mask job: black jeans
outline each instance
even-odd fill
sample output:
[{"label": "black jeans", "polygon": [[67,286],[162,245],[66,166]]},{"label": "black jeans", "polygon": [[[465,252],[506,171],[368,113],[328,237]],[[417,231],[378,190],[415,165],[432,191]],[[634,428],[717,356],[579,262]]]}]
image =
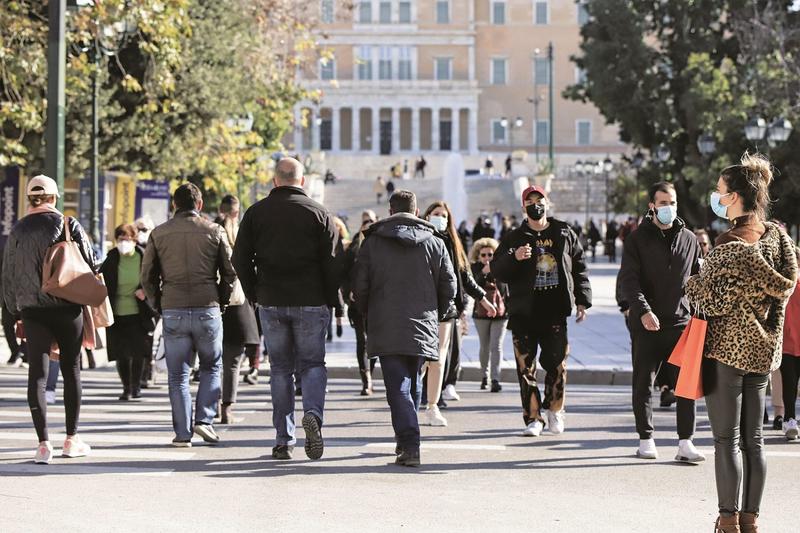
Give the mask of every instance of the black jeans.
[{"label": "black jeans", "polygon": [[356,341],[356,351],[357,361],[362,378],[364,377],[367,372],[371,375],[376,363],[376,359],[370,359],[366,352],[366,328],[363,316],[353,305],[348,308],[348,316],[351,326],[353,327]]},{"label": "black jeans", "polygon": [[149,361],[152,351],[152,342],[150,334],[144,327],[139,315],[117,316],[113,325],[107,329],[109,360],[116,361],[117,370],[125,393],[137,392],[140,388],[145,362]]},{"label": "black jeans", "polygon": [[27,397],[35,429],[40,442],[49,440],[47,428],[46,413],[45,388],[49,367],[49,355],[52,342],[56,341],[60,349],[60,367],[64,385],[63,397],[65,410],[66,432],[68,436],[76,434],[80,408],[81,393],[80,372],[80,362],[83,328],[81,306],[69,306],[67,307],[26,309],[22,313],[23,323],[28,341],[28,360],[29,364]]},{"label": "black jeans", "polygon": [[420,370],[424,361],[422,357],[398,355],[380,356],[382,371],[396,442],[401,449],[411,452],[418,452],[420,445],[420,433],[417,412],[420,404],[421,396]]},{"label": "black jeans", "polygon": [[714,439],[716,482],[720,514],[729,516],[740,510],[739,502],[741,497],[741,511],[758,514],[766,479],[766,461],[763,451],[762,420],[765,407],[765,395],[769,374],[749,373],[711,359],[704,359],[702,368],[705,399]]},{"label": "black jeans", "polygon": [[[664,328],[658,331],[646,331],[638,324],[632,330],[634,339],[633,346],[632,403],[636,426],[640,439],[651,439],[653,434],[652,386],[661,366],[668,365],[667,361],[683,331],[682,327]],[[676,403],[677,430],[680,439],[691,439],[695,430],[695,401],[678,397]],[[669,365],[665,376],[665,382],[659,383],[674,389],[677,378],[677,367]]]},{"label": "black jeans", "polygon": [[787,354],[783,354],[782,363],[780,369],[783,387],[784,417],[785,420],[796,419],[796,405],[798,389],[798,382],[800,379],[800,357]]},{"label": "black jeans", "polygon": [[222,404],[232,404],[236,402],[238,389],[238,381],[243,352],[250,361],[253,369],[252,362],[258,352],[259,344],[225,343],[223,340],[222,365]]}]

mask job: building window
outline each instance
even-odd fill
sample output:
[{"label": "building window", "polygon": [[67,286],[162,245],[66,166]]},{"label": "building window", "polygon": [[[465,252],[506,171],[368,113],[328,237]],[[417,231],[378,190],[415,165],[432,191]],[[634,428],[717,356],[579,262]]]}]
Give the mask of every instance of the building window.
[{"label": "building window", "polygon": [[491,12],[492,24],[499,25],[504,25],[506,22],[506,1],[492,1]]},{"label": "building window", "polygon": [[401,1],[398,5],[398,23],[411,23],[411,2],[407,1]]},{"label": "building window", "polygon": [[390,1],[381,1],[379,5],[379,20],[381,24],[387,24],[391,23],[391,17],[392,5]]},{"label": "building window", "polygon": [[367,46],[363,46],[358,49],[357,57],[358,65],[358,80],[372,80],[372,69],[371,48]]},{"label": "building window", "polygon": [[372,22],[372,1],[360,1],[358,5],[358,22],[364,24],[368,24]]},{"label": "building window", "polygon": [[491,134],[492,144],[507,144],[507,128],[503,125],[501,120],[496,119],[491,121],[491,128],[492,136]]},{"label": "building window", "polygon": [[549,120],[538,120],[536,123],[535,136],[535,140],[536,144],[540,146],[549,144]]},{"label": "building window", "polygon": [[491,65],[491,85],[505,85],[507,82],[507,59],[503,58],[493,58]]},{"label": "building window", "polygon": [[434,74],[436,80],[452,80],[452,58],[446,57],[440,57],[434,59],[435,63],[435,70]]},{"label": "building window", "polygon": [[392,49],[389,47],[380,47],[379,70],[379,80],[388,80],[392,79]]},{"label": "building window", "polygon": [[547,85],[549,82],[549,60],[546,58],[534,58],[534,83],[537,85]]},{"label": "building window", "polygon": [[398,49],[398,79],[403,80],[408,80],[412,79],[412,47],[402,47]]},{"label": "building window", "polygon": [[579,25],[582,26],[589,22],[590,17],[586,1],[584,0],[577,3],[577,20]]},{"label": "building window", "polygon": [[436,22],[439,24],[450,24],[450,11],[449,0],[437,0],[436,5]]},{"label": "building window", "polygon": [[329,24],[334,22],[334,0],[321,0],[321,19],[322,23]]},{"label": "building window", "polygon": [[332,120],[329,118],[322,118],[319,126],[320,130],[320,150],[332,150]]},{"label": "building window", "polygon": [[575,70],[575,83],[578,84],[585,84],[587,80],[586,70],[578,67],[576,67]]},{"label": "building window", "polygon": [[541,25],[545,25],[549,23],[549,6],[547,1],[535,1],[534,9],[535,11],[535,24]]},{"label": "building window", "polygon": [[332,58],[324,58],[320,60],[320,79],[325,80],[334,80],[336,75],[335,72],[335,60]]},{"label": "building window", "polygon": [[578,145],[590,145],[592,141],[591,136],[591,121],[587,120],[577,120],[576,123],[576,141]]}]

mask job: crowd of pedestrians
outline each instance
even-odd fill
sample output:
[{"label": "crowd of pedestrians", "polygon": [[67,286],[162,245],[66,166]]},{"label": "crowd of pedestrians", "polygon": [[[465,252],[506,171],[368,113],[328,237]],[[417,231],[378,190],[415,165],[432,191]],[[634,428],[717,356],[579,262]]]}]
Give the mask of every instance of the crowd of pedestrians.
[{"label": "crowd of pedestrians", "polygon": [[[115,246],[100,264],[79,222],[55,209],[59,192],[53,179],[38,175],[27,184],[28,212],[13,228],[5,248],[2,267],[4,331],[7,339],[26,339],[12,346],[12,358],[27,354],[29,404],[38,441],[34,462],[49,463],[53,450],[48,437],[46,383],[54,371],[50,360],[57,360],[63,378],[67,436],[62,455],[80,458],[92,450],[77,434],[81,399],[80,356],[86,337],[88,307],[43,289],[43,270],[58,243],[72,244],[90,274],[102,274],[113,322],[108,329],[108,357],[117,364],[124,402],[140,397],[148,376],[159,320],[163,335],[175,447],[191,447],[193,433],[212,445],[220,440],[213,423],[231,424],[242,360],[248,358],[254,383],[263,340],[269,359],[276,460],[292,459],[296,442],[295,397],[301,395],[305,453],[312,460],[323,456],[327,373],[325,358],[333,313],[341,320],[345,308],[356,335],[356,352],[364,397],[372,395],[374,362],[380,362],[396,443],[396,464],[420,465],[420,424],[447,426],[441,409],[459,397],[461,334],[470,308],[480,343],[481,387],[499,393],[503,338],[507,329],[512,335],[523,422],[522,435],[536,438],[546,429],[555,435],[565,431],[569,316],[582,323],[593,302],[583,240],[573,225],[551,216],[547,191],[533,185],[519,199],[526,217],[521,224],[499,213],[479,218],[472,232],[456,226],[448,204],[437,200],[421,212],[414,193],[397,189],[388,194],[389,216],[382,220],[368,209],[351,241],[345,225],[304,192],[304,167],[292,157],[277,161],[272,192],[241,214],[239,199],[229,194],[222,199],[215,222],[204,217],[202,192],[190,182],[178,186],[172,197],[174,217],[154,228],[143,220],[119,226],[114,233]],[[608,238],[625,235],[616,295],[631,335],[633,371],[632,402],[640,459],[657,459],[651,400],[653,384],[660,386],[662,406],[677,402],[678,462],[699,463],[706,458],[694,445],[695,400],[674,395],[677,370],[666,363],[691,317],[702,317],[708,325],[703,356],[703,386],[714,438],[720,532],[754,531],[765,480],[762,427],[767,384],[772,374],[776,414],[788,439],[799,438],[795,408],[800,372],[800,296],[793,292],[797,283],[797,249],[782,227],[767,220],[771,166],[763,157],[746,155],[740,164],[723,169],[709,203],[718,217],[732,221],[730,229],[712,240],[707,231],[690,231],[678,216],[678,197],[671,183],[657,183],[650,189],[648,213],[639,223],[606,228]],[[190,375],[197,359],[199,385],[194,403],[190,394]],[[536,380],[537,364],[545,371],[543,391]],[[590,241],[600,230],[589,226]]]}]

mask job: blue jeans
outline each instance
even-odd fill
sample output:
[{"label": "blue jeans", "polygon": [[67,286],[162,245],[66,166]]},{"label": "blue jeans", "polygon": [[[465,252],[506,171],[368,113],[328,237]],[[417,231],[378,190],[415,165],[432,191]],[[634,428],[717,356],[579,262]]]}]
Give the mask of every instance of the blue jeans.
[{"label": "blue jeans", "polygon": [[199,384],[196,401],[195,422],[209,425],[213,423],[221,388],[222,324],[221,314],[218,307],[201,307],[195,308],[165,309],[162,314],[163,324],[163,334],[168,375],[169,396],[172,410],[173,426],[178,440],[190,440],[192,433],[192,405],[189,386],[190,360],[196,349],[199,360]]},{"label": "blue jeans", "polygon": [[420,403],[422,388],[420,370],[424,361],[422,357],[399,355],[380,356],[380,361],[396,441],[401,449],[411,452],[418,452],[420,445],[420,433],[417,413]]},{"label": "blue jeans", "polygon": [[304,412],[315,415],[322,425],[327,379],[327,370],[325,366],[325,341],[327,326],[330,321],[330,309],[326,306],[311,307],[260,307],[260,316],[269,355],[271,383],[271,395],[273,410],[273,424],[277,432],[276,445],[292,445],[296,444],[294,415],[295,403],[295,388],[293,373],[297,372],[302,383],[302,399]]}]

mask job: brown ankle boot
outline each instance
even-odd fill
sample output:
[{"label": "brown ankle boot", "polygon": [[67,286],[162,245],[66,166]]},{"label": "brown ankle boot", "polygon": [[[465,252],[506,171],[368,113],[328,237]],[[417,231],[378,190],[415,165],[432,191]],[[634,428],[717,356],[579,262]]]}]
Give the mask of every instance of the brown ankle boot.
[{"label": "brown ankle boot", "polygon": [[757,533],[758,531],[757,523],[756,523],[758,514],[754,513],[742,512],[739,516],[739,521],[741,533]]},{"label": "brown ankle boot", "polygon": [[732,516],[726,517],[727,516],[720,515],[717,520],[715,526],[715,533],[740,533],[741,531],[739,524],[739,517],[737,513]]},{"label": "brown ankle boot", "polygon": [[220,425],[230,425],[234,424],[234,420],[232,410],[232,404],[228,403],[222,403],[221,416]]}]

